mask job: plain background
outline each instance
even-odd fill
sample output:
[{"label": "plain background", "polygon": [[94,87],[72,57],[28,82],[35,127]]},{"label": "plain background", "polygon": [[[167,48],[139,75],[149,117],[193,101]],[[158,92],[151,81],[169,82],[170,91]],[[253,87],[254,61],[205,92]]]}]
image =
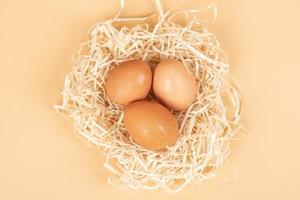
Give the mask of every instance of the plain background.
[{"label": "plain background", "polygon": [[[210,30],[216,34],[230,59],[231,71],[240,83],[245,102],[242,123],[251,131],[250,135],[238,135],[239,140],[232,143],[232,153],[229,159],[229,164],[222,168],[218,177],[205,182],[201,185],[190,185],[177,194],[170,194],[159,191],[127,190],[117,185],[109,185],[106,181],[108,174],[101,171],[102,158],[96,148],[89,148],[73,134],[72,126],[52,109],[52,105],[61,101],[60,90],[63,86],[64,75],[70,70],[72,53],[85,38],[88,30],[95,22],[113,17],[119,7],[118,0],[42,0],[0,0],[0,175],[0,199],[6,200],[29,199],[35,200],[40,199],[120,199],[125,200],[146,199],[190,199],[300,199],[300,172],[300,127],[299,107],[300,97],[299,82],[300,66],[300,1],[296,0],[275,1],[271,0],[221,0],[217,1],[199,0],[166,0],[162,2],[165,9],[178,6],[188,9],[201,7],[213,2],[218,5],[219,17],[216,23],[210,25]],[[138,16],[156,12],[154,0],[128,0],[123,16]]]}]

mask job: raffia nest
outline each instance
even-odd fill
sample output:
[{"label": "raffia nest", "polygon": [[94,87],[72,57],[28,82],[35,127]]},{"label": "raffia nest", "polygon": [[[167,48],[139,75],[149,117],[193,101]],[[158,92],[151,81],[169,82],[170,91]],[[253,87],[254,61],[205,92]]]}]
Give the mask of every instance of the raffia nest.
[{"label": "raffia nest", "polygon": [[[104,166],[114,174],[109,180],[119,182],[131,188],[162,189],[170,191],[178,191],[190,182],[201,181],[215,175],[217,170],[224,162],[230,153],[230,141],[238,128],[241,106],[241,102],[238,90],[234,87],[228,74],[229,66],[226,61],[225,56],[215,36],[207,30],[206,26],[190,11],[175,9],[160,15],[155,14],[145,18],[137,19],[123,19],[118,17],[96,25],[90,30],[87,41],[81,44],[78,50],[75,54],[71,71],[67,74],[62,94],[63,98],[62,104],[54,107],[60,112],[70,118],[77,133],[90,143],[99,147],[106,157]],[[105,93],[104,86],[110,71],[118,64],[128,60],[137,59],[143,59],[154,68],[161,59],[175,58],[183,62],[188,71],[195,76],[198,86],[197,97],[194,103],[182,112],[171,111],[176,118],[180,128],[180,135],[175,145],[162,152],[150,151],[136,144],[127,134],[123,122],[123,107],[110,102]],[[179,25],[172,20],[178,13],[188,17],[188,23],[184,25]],[[134,25],[126,26],[126,21],[141,20]],[[123,25],[117,28],[118,23]],[[153,98],[151,93],[148,98]]]}]

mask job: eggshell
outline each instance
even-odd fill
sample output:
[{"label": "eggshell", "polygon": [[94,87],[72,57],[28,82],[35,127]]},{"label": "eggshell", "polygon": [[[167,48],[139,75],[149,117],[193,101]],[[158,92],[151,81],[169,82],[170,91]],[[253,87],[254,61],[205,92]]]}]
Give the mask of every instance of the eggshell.
[{"label": "eggshell", "polygon": [[153,84],[153,90],[156,97],[162,101],[165,105],[171,109],[176,110],[182,110],[187,108],[195,99],[197,91],[197,84],[194,76],[189,73],[183,64],[183,63],[178,60],[174,59],[169,59],[161,62],[157,65],[154,73]]},{"label": "eggshell", "polygon": [[130,104],[125,108],[124,113],[124,124],[127,131],[131,138],[138,144],[149,150],[163,150],[167,146],[171,146],[175,143],[177,139],[179,134],[179,130],[177,122],[175,118],[168,109],[161,105],[155,102],[143,101],[138,101]]},{"label": "eggshell", "polygon": [[112,70],[109,75],[105,85],[105,89],[107,97],[113,102],[118,104],[127,105],[131,102],[138,100],[144,99],[148,94],[151,87],[152,81],[152,74],[150,66],[144,62],[140,60],[133,60],[122,63]]}]

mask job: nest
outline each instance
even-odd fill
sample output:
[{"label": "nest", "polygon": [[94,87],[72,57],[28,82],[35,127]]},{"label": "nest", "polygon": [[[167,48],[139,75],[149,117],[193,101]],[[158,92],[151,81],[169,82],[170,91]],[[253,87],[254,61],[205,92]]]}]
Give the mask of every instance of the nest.
[{"label": "nest", "polygon": [[[238,127],[241,106],[241,102],[238,90],[233,85],[228,72],[229,68],[226,57],[215,36],[209,32],[203,22],[189,12],[184,10],[176,9],[160,15],[155,14],[145,18],[141,18],[139,22],[132,25],[125,25],[130,19],[115,18],[95,25],[90,31],[86,42],[82,43],[74,56],[72,69],[66,76],[62,94],[63,98],[61,105],[54,106],[58,111],[70,118],[77,133],[87,141],[100,148],[106,157],[104,165],[113,174],[108,181],[121,183],[130,188],[162,189],[170,191],[178,191],[190,182],[198,182],[213,176],[226,159],[230,153],[230,142]],[[141,59],[150,64],[153,69],[161,60],[167,58],[175,58],[180,60],[197,81],[198,86],[197,97],[193,104],[181,112],[171,111],[176,118],[180,128],[180,135],[176,143],[165,151],[161,152],[150,151],[136,144],[127,134],[123,123],[123,107],[109,101],[105,93],[104,86],[110,71],[118,64],[128,60]],[[189,17],[188,24],[180,25],[174,22],[172,18],[181,13]],[[123,24],[118,28],[118,23]]]}]

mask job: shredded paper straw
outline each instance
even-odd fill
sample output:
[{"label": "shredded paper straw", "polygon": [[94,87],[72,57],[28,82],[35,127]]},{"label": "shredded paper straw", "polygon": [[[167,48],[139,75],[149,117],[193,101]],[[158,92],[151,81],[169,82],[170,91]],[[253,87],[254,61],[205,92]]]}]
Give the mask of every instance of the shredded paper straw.
[{"label": "shredded paper straw", "polygon": [[[106,157],[104,167],[113,173],[108,181],[121,183],[130,188],[162,189],[169,191],[177,191],[192,182],[200,182],[215,175],[230,153],[230,141],[239,128],[239,122],[242,103],[239,92],[229,75],[229,66],[226,57],[215,36],[206,29],[205,22],[216,20],[216,9],[214,5],[198,10],[173,9],[164,13],[159,0],[156,0],[159,15],[155,14],[147,17],[139,18],[119,18],[120,14],[124,7],[124,1],[121,1],[121,8],[115,18],[95,25],[89,32],[89,39],[81,45],[74,55],[72,69],[66,76],[62,94],[64,99],[61,104],[55,106],[56,110],[71,119],[77,134],[89,143],[97,146]],[[110,102],[105,93],[104,86],[110,71],[118,64],[128,60],[137,59],[142,59],[155,68],[159,61],[168,58],[174,58],[180,60],[197,81],[198,88],[196,101],[187,110],[180,112],[172,111],[176,118],[180,128],[180,135],[175,145],[162,152],[150,151],[136,144],[127,134],[123,123],[123,107]],[[213,13],[213,20],[198,19],[197,14],[210,9]],[[171,20],[177,15],[183,15],[189,22],[183,26],[176,23]],[[136,21],[136,25],[126,26],[126,21]],[[122,28],[116,28],[115,23],[123,23]],[[225,102],[224,96],[231,101]]]}]

